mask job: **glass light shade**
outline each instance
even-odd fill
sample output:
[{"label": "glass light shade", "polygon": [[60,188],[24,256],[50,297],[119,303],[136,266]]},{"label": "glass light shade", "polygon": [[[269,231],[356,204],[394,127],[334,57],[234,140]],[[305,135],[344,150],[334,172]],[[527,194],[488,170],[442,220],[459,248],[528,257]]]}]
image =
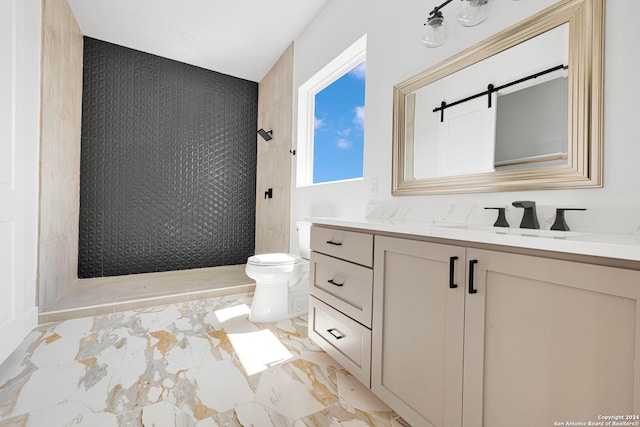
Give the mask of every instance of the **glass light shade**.
[{"label": "glass light shade", "polygon": [[425,25],[425,29],[423,34],[421,38],[421,42],[428,47],[437,47],[443,44],[446,39],[448,35],[448,27],[441,14],[429,18]]},{"label": "glass light shade", "polygon": [[486,20],[490,12],[490,5],[489,0],[462,0],[462,7],[457,17],[458,22],[462,25],[468,27],[475,26]]}]

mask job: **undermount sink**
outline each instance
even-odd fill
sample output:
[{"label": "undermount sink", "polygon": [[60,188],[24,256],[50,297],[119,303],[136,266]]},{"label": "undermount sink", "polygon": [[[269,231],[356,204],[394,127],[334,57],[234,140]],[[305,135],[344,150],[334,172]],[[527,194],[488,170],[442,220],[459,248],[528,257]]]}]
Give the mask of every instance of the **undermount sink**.
[{"label": "undermount sink", "polygon": [[473,225],[437,225],[440,228],[460,230],[477,233],[483,233],[509,235],[549,238],[562,238],[578,236],[584,234],[580,232],[550,230],[530,229],[513,228]]}]

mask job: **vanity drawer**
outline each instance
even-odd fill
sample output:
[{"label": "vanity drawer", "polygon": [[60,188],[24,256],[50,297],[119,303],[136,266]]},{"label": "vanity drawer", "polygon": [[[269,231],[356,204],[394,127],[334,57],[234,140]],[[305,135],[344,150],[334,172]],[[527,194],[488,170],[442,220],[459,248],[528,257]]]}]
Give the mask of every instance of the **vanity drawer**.
[{"label": "vanity drawer", "polygon": [[311,294],[367,327],[371,328],[372,311],[373,273],[372,269],[313,252],[311,256],[310,276],[311,280]]},{"label": "vanity drawer", "polygon": [[310,300],[309,323],[309,336],[325,351],[362,383],[370,388],[371,348],[371,331],[338,311],[311,296]]},{"label": "vanity drawer", "polygon": [[364,233],[355,232],[340,230],[318,226],[311,227],[311,250],[339,258],[359,264],[372,267],[373,257],[373,235]]}]

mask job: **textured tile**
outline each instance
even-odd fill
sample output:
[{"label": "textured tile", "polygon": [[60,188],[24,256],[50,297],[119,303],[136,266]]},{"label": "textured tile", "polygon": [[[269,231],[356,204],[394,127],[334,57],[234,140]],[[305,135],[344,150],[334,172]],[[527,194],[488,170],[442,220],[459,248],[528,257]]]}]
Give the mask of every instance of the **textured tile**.
[{"label": "textured tile", "polygon": [[90,38],[85,37],[82,103],[82,147],[81,156],[79,274],[81,278],[241,264],[254,252],[257,100],[258,84]]}]

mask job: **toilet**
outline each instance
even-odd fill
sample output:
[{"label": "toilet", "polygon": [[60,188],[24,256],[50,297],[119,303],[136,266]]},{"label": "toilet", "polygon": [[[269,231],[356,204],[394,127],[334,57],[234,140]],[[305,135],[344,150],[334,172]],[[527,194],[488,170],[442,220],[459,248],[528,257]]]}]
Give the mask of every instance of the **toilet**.
[{"label": "toilet", "polygon": [[252,256],[248,258],[245,271],[247,276],[255,280],[256,284],[249,320],[253,322],[272,322],[295,317],[304,314],[308,311],[309,278],[310,232],[311,223],[305,222],[297,222],[297,228],[300,251],[300,256],[292,254],[278,253],[261,254]]}]

